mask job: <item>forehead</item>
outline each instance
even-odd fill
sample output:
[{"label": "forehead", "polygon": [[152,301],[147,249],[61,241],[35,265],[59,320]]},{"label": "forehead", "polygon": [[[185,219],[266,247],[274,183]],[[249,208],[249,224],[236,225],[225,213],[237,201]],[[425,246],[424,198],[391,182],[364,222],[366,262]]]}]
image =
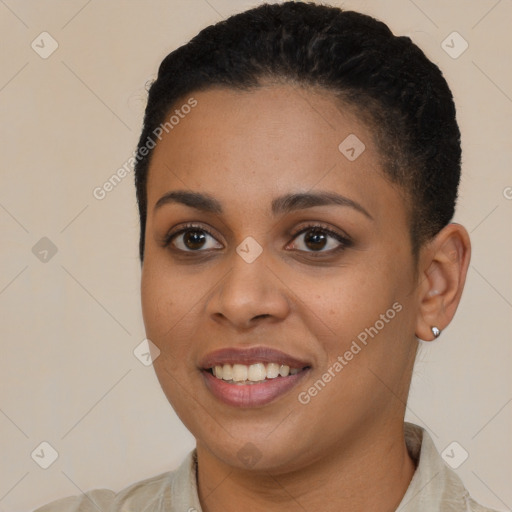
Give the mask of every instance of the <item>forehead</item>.
[{"label": "forehead", "polygon": [[[384,211],[386,200],[396,203],[396,191],[383,176],[379,154],[374,144],[372,131],[358,118],[354,110],[342,107],[331,93],[288,85],[273,85],[245,91],[218,88],[190,94],[198,104],[186,114],[181,113],[179,121],[158,142],[151,160],[148,181],[148,208],[152,207],[163,193],[173,189],[201,190],[215,196],[221,201],[246,207],[260,205],[267,207],[271,196],[317,188],[338,191],[366,205],[378,215],[380,210]],[[185,98],[174,106],[170,115],[176,112],[190,98]]]}]

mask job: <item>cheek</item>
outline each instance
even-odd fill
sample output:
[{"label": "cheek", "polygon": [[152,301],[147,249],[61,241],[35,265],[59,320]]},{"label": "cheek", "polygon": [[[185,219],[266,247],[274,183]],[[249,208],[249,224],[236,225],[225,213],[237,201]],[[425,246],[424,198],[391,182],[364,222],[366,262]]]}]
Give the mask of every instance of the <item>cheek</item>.
[{"label": "cheek", "polygon": [[294,283],[293,289],[303,306],[305,312],[309,312],[309,316],[316,319],[319,325],[323,324],[325,329],[335,341],[337,337],[343,340],[356,336],[361,330],[378,320],[381,313],[385,313],[398,298],[398,290],[395,281],[389,277],[390,273],[381,269],[372,272],[368,265],[359,264],[353,266],[341,267],[330,275],[297,277],[290,281]]},{"label": "cheek", "polygon": [[141,293],[142,313],[147,337],[156,345],[164,356],[168,356],[169,369],[175,367],[174,361],[179,361],[185,363],[184,368],[190,366],[193,354],[194,340],[197,336],[197,328],[204,311],[204,297],[209,285],[206,276],[202,277],[181,271],[176,266],[170,267],[168,262],[155,258],[145,260],[141,281]]},{"label": "cheek", "polygon": [[[407,297],[410,284],[403,260],[401,268],[389,258],[363,261],[341,268],[327,278],[302,277],[293,288],[302,303],[301,319],[309,324],[309,328],[317,337],[322,354],[320,367],[323,372],[333,365],[339,357],[343,358],[343,371],[338,372],[337,384],[331,387],[332,391],[339,386],[345,387],[345,378],[357,383],[361,393],[370,392],[372,387],[378,384],[374,372],[386,382],[392,381],[397,384],[410,360],[414,325],[414,311],[404,306],[410,301]],[[349,386],[341,393],[351,395],[355,390]]]},{"label": "cheek", "polygon": [[198,380],[195,376],[198,371],[194,363],[192,351],[194,336],[193,327],[197,325],[198,310],[193,305],[199,306],[199,300],[205,291],[197,288],[199,283],[175,269],[169,269],[165,262],[157,263],[156,258],[146,258],[141,279],[141,296],[143,317],[147,336],[159,349],[160,353],[153,363],[153,368],[163,391],[173,408],[187,428],[194,432],[200,431],[205,408],[208,404],[201,403],[201,397],[196,388]]},{"label": "cheek", "polygon": [[171,299],[165,292],[166,288],[164,280],[158,279],[150,263],[146,260],[143,267],[141,282],[141,297],[142,313],[147,335],[155,343],[159,342],[156,335],[162,330],[163,324],[167,322],[166,315],[163,314],[164,311],[173,311]]},{"label": "cheek", "polygon": [[170,349],[168,340],[172,338],[175,330],[179,327],[179,319],[185,315],[187,307],[186,290],[183,290],[184,283],[173,273],[168,272],[161,266],[148,259],[144,264],[141,280],[141,295],[142,313],[147,335],[149,339],[158,346],[161,351]]},{"label": "cheek", "polygon": [[[307,385],[300,390],[299,403],[309,403],[304,412],[311,417],[324,415],[327,410],[332,422],[326,427],[326,435],[332,425],[332,436],[337,436],[336,429],[349,418],[364,418],[371,414],[377,414],[402,402],[396,398],[402,396],[408,385],[408,369],[414,357],[414,339],[410,336],[412,325],[412,312],[405,307],[407,287],[405,281],[400,283],[400,275],[387,273],[380,270],[373,273],[367,268],[356,272],[353,268],[330,279],[303,284],[304,308],[312,322],[311,328],[317,335],[327,329],[328,334],[318,339],[323,355],[321,363]],[[308,288],[315,291],[307,295]]]}]

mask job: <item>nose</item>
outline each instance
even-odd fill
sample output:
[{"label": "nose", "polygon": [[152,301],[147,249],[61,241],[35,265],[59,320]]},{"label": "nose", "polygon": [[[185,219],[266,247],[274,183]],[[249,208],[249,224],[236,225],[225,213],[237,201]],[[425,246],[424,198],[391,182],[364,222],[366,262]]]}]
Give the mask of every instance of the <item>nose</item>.
[{"label": "nose", "polygon": [[215,289],[209,299],[207,306],[207,313],[215,322],[230,325],[239,330],[247,330],[257,325],[261,322],[276,322],[281,321],[289,314],[290,306],[286,287],[277,276],[267,265],[263,255],[251,263],[244,261],[238,254],[234,253],[231,264],[231,268]]}]

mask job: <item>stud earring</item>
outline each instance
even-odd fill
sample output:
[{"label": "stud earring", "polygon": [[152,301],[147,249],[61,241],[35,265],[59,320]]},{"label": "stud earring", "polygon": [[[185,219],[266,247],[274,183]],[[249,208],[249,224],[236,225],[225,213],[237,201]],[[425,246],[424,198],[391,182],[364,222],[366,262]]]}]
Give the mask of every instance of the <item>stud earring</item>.
[{"label": "stud earring", "polygon": [[431,328],[432,333],[436,339],[437,338],[440,336],[441,332],[437,327],[433,326]]}]

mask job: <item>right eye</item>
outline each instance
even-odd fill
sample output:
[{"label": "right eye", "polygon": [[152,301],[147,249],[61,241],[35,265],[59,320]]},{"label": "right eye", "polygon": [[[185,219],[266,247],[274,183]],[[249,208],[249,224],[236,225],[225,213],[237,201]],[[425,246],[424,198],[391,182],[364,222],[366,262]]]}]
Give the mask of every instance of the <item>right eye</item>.
[{"label": "right eye", "polygon": [[[164,247],[167,247],[172,244],[176,249],[185,252],[202,252],[206,250],[218,249],[223,247],[216,240],[211,232],[204,227],[192,224],[188,224],[177,231],[169,233],[165,238]],[[216,242],[218,245],[214,246]]]}]

